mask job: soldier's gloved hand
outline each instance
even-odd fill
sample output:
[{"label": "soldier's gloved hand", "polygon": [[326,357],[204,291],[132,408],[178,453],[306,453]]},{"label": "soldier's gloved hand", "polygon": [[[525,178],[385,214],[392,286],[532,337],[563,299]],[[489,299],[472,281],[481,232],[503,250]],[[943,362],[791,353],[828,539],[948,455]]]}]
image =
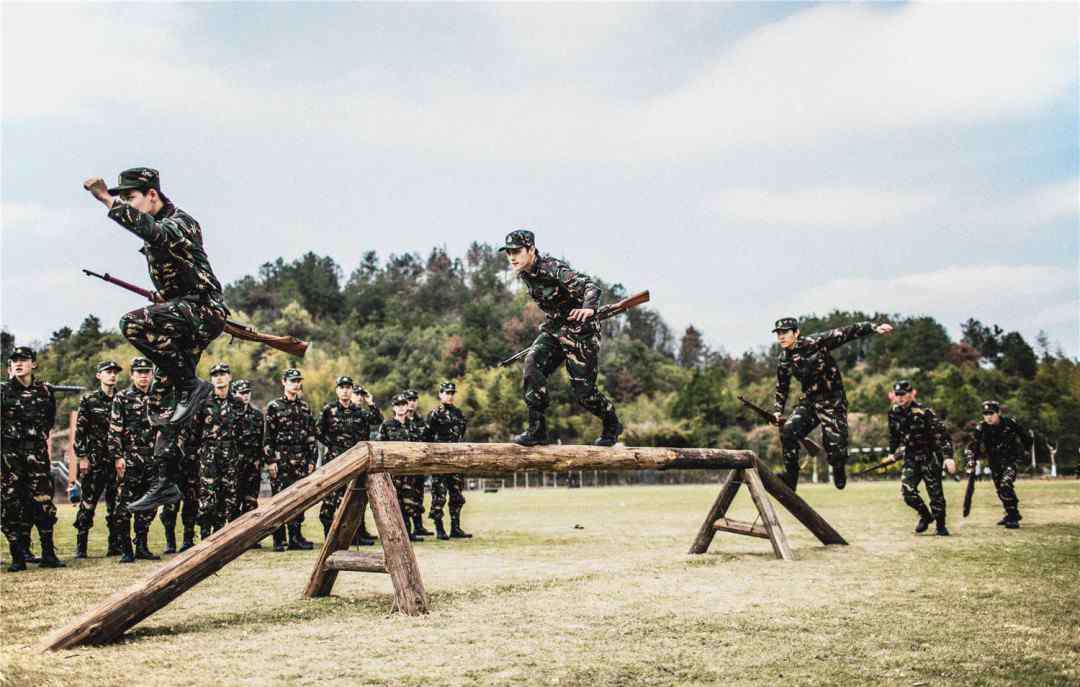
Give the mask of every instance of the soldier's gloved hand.
[{"label": "soldier's gloved hand", "polygon": [[278,467],[276,463],[271,463],[267,465],[268,474],[271,480],[276,480],[278,475]]},{"label": "soldier's gloved hand", "polygon": [[568,320],[583,322],[592,317],[595,312],[595,309],[583,308],[571,310],[568,316]]}]

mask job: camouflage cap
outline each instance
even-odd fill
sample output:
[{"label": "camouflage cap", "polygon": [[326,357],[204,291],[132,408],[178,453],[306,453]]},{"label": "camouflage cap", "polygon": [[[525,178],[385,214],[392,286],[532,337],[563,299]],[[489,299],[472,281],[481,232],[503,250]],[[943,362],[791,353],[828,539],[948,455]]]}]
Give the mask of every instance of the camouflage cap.
[{"label": "camouflage cap", "polygon": [[209,374],[212,376],[218,374],[231,374],[231,369],[228,364],[223,362],[219,362],[214,365],[210,368]]},{"label": "camouflage cap", "polygon": [[983,414],[999,413],[1001,409],[999,402],[992,400],[987,400],[982,403]]},{"label": "camouflage cap", "polygon": [[440,393],[456,393],[456,383],[448,381],[443,383],[440,387]]},{"label": "camouflage cap", "polygon": [[231,388],[234,393],[249,393],[251,390],[251,386],[249,381],[245,379],[238,379],[231,383]]},{"label": "camouflage cap", "polygon": [[408,401],[414,401],[419,399],[419,394],[416,390],[408,389],[403,391],[401,395],[403,397]]},{"label": "camouflage cap", "polygon": [[355,394],[366,395],[367,393],[366,389],[362,385],[358,384],[353,384],[352,390]]},{"label": "camouflage cap", "polygon": [[518,229],[509,233],[505,238],[505,245],[499,248],[498,251],[503,251],[520,248],[529,248],[535,246],[535,237],[532,231],[525,229]]},{"label": "camouflage cap", "polygon": [[404,394],[399,394],[393,397],[392,404],[395,407],[407,404],[408,400]]},{"label": "camouflage cap", "polygon": [[788,331],[795,331],[799,329],[799,323],[796,317],[784,317],[777,320],[774,325],[773,332]]},{"label": "camouflage cap", "polygon": [[100,373],[101,372],[112,369],[119,371],[123,368],[116,362],[112,360],[106,360],[98,363],[96,367],[96,372]]},{"label": "camouflage cap", "polygon": [[354,383],[351,377],[343,375],[338,377],[336,381],[336,387],[348,386],[351,387]]},{"label": "camouflage cap", "polygon": [[28,359],[32,361],[36,361],[36,354],[33,349],[27,346],[18,346],[13,349],[9,357],[10,360]]},{"label": "camouflage cap", "polygon": [[131,371],[146,371],[155,369],[153,363],[148,359],[144,357],[134,357],[131,362]]},{"label": "camouflage cap", "polygon": [[911,382],[907,380],[898,380],[893,386],[893,392],[896,394],[907,394],[912,392],[913,388]]},{"label": "camouflage cap", "polygon": [[285,370],[282,376],[282,381],[302,381],[303,377],[301,371],[295,368],[290,368]]},{"label": "camouflage cap", "polygon": [[127,190],[134,190],[145,191],[152,188],[160,192],[160,180],[158,171],[154,169],[145,167],[137,167],[120,172],[117,186],[107,189],[112,196]]}]

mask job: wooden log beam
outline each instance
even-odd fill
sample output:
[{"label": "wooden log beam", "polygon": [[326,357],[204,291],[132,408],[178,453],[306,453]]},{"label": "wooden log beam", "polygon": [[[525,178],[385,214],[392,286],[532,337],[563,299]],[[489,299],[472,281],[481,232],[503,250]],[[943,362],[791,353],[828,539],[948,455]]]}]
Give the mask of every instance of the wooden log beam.
[{"label": "wooden log beam", "polygon": [[380,552],[366,553],[368,552],[338,551],[328,557],[324,564],[329,570],[341,571],[387,573],[386,563],[384,554]]},{"label": "wooden log beam", "polygon": [[370,458],[370,445],[366,444],[356,449],[349,461],[335,460],[266,501],[256,509],[245,514],[194,547],[165,563],[146,579],[114,594],[102,603],[49,634],[37,647],[41,651],[66,649],[83,643],[104,643],[112,640],[248,550],[250,546],[294,518],[350,478],[366,471]]},{"label": "wooden log beam", "polygon": [[716,521],[724,516],[742,484],[739,470],[730,470],[722,480],[720,493],[708,513],[688,553],[693,554],[702,554],[706,553],[717,531],[713,526]]},{"label": "wooden log beam", "polygon": [[770,472],[768,467],[755,458],[758,469],[758,473],[766,491],[785,507],[797,519],[813,533],[824,545],[847,545],[846,540],[804,500],[794,492],[778,477]]},{"label": "wooden log beam", "polygon": [[390,576],[395,590],[395,607],[404,614],[414,616],[428,613],[428,599],[422,583],[419,568],[407,531],[391,478],[385,473],[368,475],[367,491],[373,515],[383,549],[386,569]]},{"label": "wooden log beam", "polygon": [[768,531],[762,526],[731,519],[721,518],[715,522],[713,526],[714,530],[766,539],[770,539]]},{"label": "wooden log beam", "polygon": [[365,487],[366,478],[362,475],[351,480],[342,498],[323,546],[319,554],[304,594],[305,598],[315,598],[329,595],[336,580],[338,569],[328,565],[328,561],[336,552],[348,549],[363,517],[362,501],[359,497]]}]

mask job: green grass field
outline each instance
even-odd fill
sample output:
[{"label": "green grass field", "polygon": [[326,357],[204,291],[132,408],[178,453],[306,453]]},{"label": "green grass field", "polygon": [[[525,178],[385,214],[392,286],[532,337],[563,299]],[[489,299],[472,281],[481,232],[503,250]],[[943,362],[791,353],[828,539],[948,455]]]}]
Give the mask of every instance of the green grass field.
[{"label": "green grass field", "polygon": [[[843,493],[823,485],[803,485],[799,490],[849,541],[851,546],[824,548],[781,508],[781,519],[798,561],[778,562],[765,540],[718,533],[709,554],[690,557],[685,552],[716,494],[716,485],[583,489],[541,489],[468,494],[465,525],[478,536],[468,542],[425,542],[415,547],[434,612],[420,619],[391,615],[391,582],[383,575],[341,573],[332,597],[310,601],[300,598],[315,552],[252,551],[142,623],[117,644],[38,655],[31,646],[52,628],[151,572],[159,563],[120,565],[104,556],[104,526],[94,528],[89,560],[72,562],[74,508],[62,506],[57,542],[69,568],[0,575],[2,621],[1,685],[260,685],[264,684],[481,685],[834,685],[1080,685],[1080,481],[1019,482],[1024,522],[1017,532],[994,526],[1001,514],[991,484],[980,484],[972,517],[960,518],[961,484],[947,483],[952,538],[912,535],[915,516],[900,500],[898,483],[853,483]],[[745,489],[737,499],[731,516],[754,519]],[[306,532],[313,540],[320,529],[315,510],[308,515]],[[155,523],[151,548],[162,549],[161,528]]]}]

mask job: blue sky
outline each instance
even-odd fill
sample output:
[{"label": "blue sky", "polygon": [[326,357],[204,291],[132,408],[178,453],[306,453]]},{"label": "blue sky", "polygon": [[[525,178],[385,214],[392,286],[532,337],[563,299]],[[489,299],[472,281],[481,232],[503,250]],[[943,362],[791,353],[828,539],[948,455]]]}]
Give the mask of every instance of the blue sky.
[{"label": "blue sky", "polygon": [[82,179],[145,163],[161,170],[166,193],[201,221],[214,268],[225,282],[253,272],[266,260],[313,251],[334,256],[348,275],[363,252],[425,251],[440,243],[459,256],[473,239],[497,243],[512,227],[532,227],[542,248],[632,290],[651,288],[654,305],[678,332],[693,322],[714,346],[737,352],[769,343],[771,322],[778,316],[840,307],[934,315],[953,331],[969,315],[1033,337],[1042,329],[1071,356],[1080,355],[1080,188],[1077,5],[550,4],[536,5],[409,4],[5,5],[0,10],[3,25],[2,152],[2,323],[21,338],[40,339],[92,312],[111,324],[137,303],[127,295],[87,281],[77,268],[94,267],[146,282],[138,242],[114,226],[81,187]]}]

